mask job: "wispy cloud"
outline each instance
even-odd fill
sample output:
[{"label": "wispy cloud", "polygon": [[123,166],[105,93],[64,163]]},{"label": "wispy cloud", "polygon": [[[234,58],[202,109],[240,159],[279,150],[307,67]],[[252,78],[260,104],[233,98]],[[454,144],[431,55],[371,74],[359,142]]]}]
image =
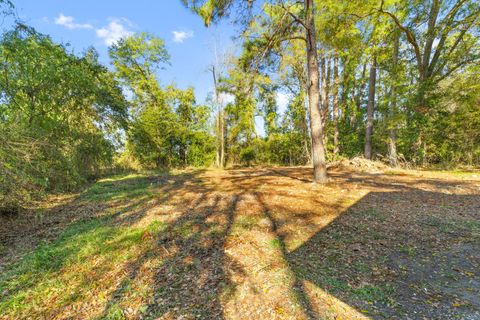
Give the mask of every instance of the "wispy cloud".
[{"label": "wispy cloud", "polygon": [[54,19],[55,24],[60,25],[72,30],[75,29],[91,29],[95,28],[90,24],[86,23],[85,24],[77,23],[75,22],[75,18],[71,16],[67,16],[62,13],[60,13],[58,17]]},{"label": "wispy cloud", "polygon": [[105,44],[109,46],[117,42],[119,40],[130,36],[134,33],[123,25],[121,20],[117,19],[113,19],[108,25],[96,30],[96,35],[103,40]]},{"label": "wispy cloud", "polygon": [[[103,40],[105,45],[110,46],[115,43],[119,40],[126,37],[130,36],[134,33],[130,29],[136,27],[133,23],[126,18],[110,18],[108,24],[102,27],[98,28],[92,24],[84,23],[79,23],[75,22],[75,18],[72,16],[68,16],[61,13],[52,21],[56,24],[64,27],[71,30],[76,29],[87,29],[95,31],[97,37]],[[44,17],[42,21],[46,23],[50,23],[48,18]]]},{"label": "wispy cloud", "polygon": [[172,31],[173,37],[173,41],[177,43],[182,43],[187,39],[193,37],[194,33],[193,31]]}]

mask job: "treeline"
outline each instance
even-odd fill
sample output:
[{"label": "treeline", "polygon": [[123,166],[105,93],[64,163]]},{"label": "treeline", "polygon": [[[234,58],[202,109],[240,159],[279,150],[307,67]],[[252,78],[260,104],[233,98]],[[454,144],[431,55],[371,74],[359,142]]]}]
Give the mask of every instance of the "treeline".
[{"label": "treeline", "polygon": [[112,134],[118,129],[126,126],[127,112],[127,104],[120,87],[112,73],[98,62],[96,53],[92,48],[79,57],[67,51],[66,47],[53,42],[48,36],[41,35],[30,28],[20,24],[2,35],[0,41],[0,201],[2,208],[14,208],[19,204],[24,204],[48,190],[71,190],[90,179],[95,178],[103,168],[110,164],[115,151]]},{"label": "treeline", "polygon": [[193,166],[208,166],[213,162],[215,143],[211,131],[210,108],[196,103],[193,88],[182,90],[172,85],[161,87],[157,79],[157,70],[170,59],[162,40],[146,33],[142,33],[119,41],[110,48],[113,71],[100,64],[95,50],[91,48],[78,56],[69,51],[66,45],[55,43],[50,37],[37,33],[34,29],[17,22],[12,29],[3,33],[0,42],[0,211],[10,212],[29,204],[47,192],[58,191],[71,191],[107,172],[119,169],[142,169]]},{"label": "treeline", "polygon": [[[414,165],[448,167],[460,165],[477,166],[480,162],[480,64],[480,2],[467,0],[447,1],[436,0],[354,1],[321,0],[287,1],[191,1],[183,2],[204,19],[207,26],[225,17],[229,17],[243,30],[238,36],[243,42],[243,50],[223,75],[223,89],[235,97],[234,103],[217,112],[220,124],[226,123],[218,132],[224,132],[227,139],[226,154],[236,163],[245,151],[250,162],[263,163],[298,164],[313,163],[315,168],[321,168],[319,175],[325,180],[325,160],[362,155],[368,159],[379,158],[395,166],[405,162]],[[277,92],[288,94],[291,98],[285,115],[279,116],[274,97]],[[253,130],[254,115],[264,117],[266,138],[257,139]]]},{"label": "treeline", "polygon": [[[160,85],[161,68],[168,67],[170,58],[163,40],[144,32],[120,40],[109,48],[111,70],[99,63],[96,51],[91,48],[79,55],[18,21],[0,37],[0,207],[12,211],[47,192],[71,190],[111,169],[145,169],[245,165],[313,165],[315,182],[323,182],[327,180],[326,161],[362,155],[368,158],[380,158],[394,166],[401,164],[447,166],[480,165],[480,35],[479,28],[480,4],[474,0],[316,1],[183,1],[208,24],[230,15],[243,31],[238,36],[242,44],[239,55],[226,57],[212,66],[212,79],[215,89],[205,103],[197,103],[193,88],[179,89],[174,84]],[[255,118],[263,117],[265,135],[256,131]],[[288,98],[286,110],[279,110],[278,95]],[[10,2],[1,0],[2,12],[9,13]]]}]

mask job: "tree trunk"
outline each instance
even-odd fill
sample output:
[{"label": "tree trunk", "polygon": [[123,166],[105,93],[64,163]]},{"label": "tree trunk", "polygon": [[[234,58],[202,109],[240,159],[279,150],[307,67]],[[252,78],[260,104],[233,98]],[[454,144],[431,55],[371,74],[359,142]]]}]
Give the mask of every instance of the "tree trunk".
[{"label": "tree trunk", "polygon": [[388,145],[389,159],[390,166],[395,167],[398,165],[397,154],[396,144],[397,130],[395,129],[391,129],[389,135]]},{"label": "tree trunk", "polygon": [[[357,110],[361,110],[362,100],[363,102],[363,95],[365,90],[366,80],[365,82],[366,72],[366,68],[367,64],[366,61],[363,65],[362,72],[359,80],[360,84],[359,89],[356,96],[356,106]],[[352,123],[354,123],[356,128],[356,115],[355,113],[354,116],[352,120]]]},{"label": "tree trunk", "polygon": [[326,50],[324,49],[322,50],[321,67],[321,99],[323,108],[322,113],[323,124],[324,130],[324,143],[325,147],[328,146],[328,136],[325,128],[327,127],[329,119],[329,90],[330,84],[329,82],[331,77],[330,70],[330,63],[329,59],[326,54]]},{"label": "tree trunk", "polygon": [[369,85],[368,99],[367,108],[367,118],[365,136],[365,141],[364,158],[372,160],[372,142],[373,122],[373,118],[375,99],[376,72],[376,57],[375,54],[372,58],[372,63],[370,68]]},{"label": "tree trunk", "polygon": [[398,61],[399,47],[399,43],[400,33],[396,32],[394,43],[393,57],[392,66],[392,75],[391,77],[393,82],[390,93],[391,98],[390,111],[389,109],[390,126],[388,144],[388,148],[389,160],[390,166],[395,167],[398,165],[397,152],[396,146],[397,134],[397,127],[396,120],[397,108],[396,85],[396,80]]},{"label": "tree trunk", "polygon": [[328,123],[330,120],[330,105],[329,100],[331,84],[330,85],[331,77],[331,66],[330,68],[331,63],[330,59],[327,55],[326,60],[326,74],[325,93],[322,92],[324,104],[322,105],[323,107],[323,115],[322,115],[324,120],[323,125],[324,136],[325,136],[324,142],[326,153],[327,155],[328,153],[328,134],[327,129]]},{"label": "tree trunk", "polygon": [[334,64],[333,71],[334,75],[333,96],[333,113],[334,135],[334,148],[333,152],[336,156],[339,151],[339,127],[338,123],[339,115],[338,94],[339,88],[339,84],[338,63],[339,59],[338,56],[338,52],[335,52],[334,57]]},{"label": "tree trunk", "polygon": [[216,162],[216,166],[220,168],[224,168],[224,131],[223,116],[223,112],[219,97],[217,86],[217,78],[215,68],[213,65],[212,69],[212,73],[214,82],[215,94],[215,102],[217,106],[217,145]]},{"label": "tree trunk", "polygon": [[320,97],[319,70],[318,65],[317,38],[314,20],[314,0],[305,0],[304,2],[306,17],[305,22],[306,26],[307,50],[308,97],[310,118],[310,125],[312,141],[312,155],[314,174],[313,181],[316,183],[324,183],[328,182],[327,175],[325,155],[325,150],[323,142],[323,126],[320,102]]},{"label": "tree trunk", "polygon": [[225,135],[224,116],[223,110],[221,104],[219,113],[220,121],[220,167],[223,168],[224,168],[225,164],[225,142],[224,144],[225,138],[224,140]]},{"label": "tree trunk", "polygon": [[311,148],[310,143],[311,145],[311,138],[308,131],[307,116],[308,109],[307,111],[305,107],[306,106],[305,99],[305,93],[304,95],[306,85],[304,82],[301,87],[301,96],[302,102],[303,112],[306,112],[301,125],[302,127],[302,131],[304,138],[304,143],[305,153],[308,165],[311,165],[312,163]]}]

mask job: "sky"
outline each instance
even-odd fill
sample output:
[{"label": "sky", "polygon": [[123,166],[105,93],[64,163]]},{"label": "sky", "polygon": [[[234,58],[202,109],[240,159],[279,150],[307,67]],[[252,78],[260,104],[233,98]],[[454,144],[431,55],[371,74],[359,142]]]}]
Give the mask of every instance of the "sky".
[{"label": "sky", "polygon": [[[25,23],[33,27],[39,32],[50,35],[55,41],[69,44],[69,48],[76,53],[82,53],[86,49],[93,46],[98,52],[100,61],[109,66],[108,47],[118,39],[140,32],[149,32],[164,40],[167,49],[171,56],[171,64],[159,72],[158,77],[162,85],[174,83],[183,90],[193,85],[198,103],[203,103],[209,93],[213,92],[213,81],[210,67],[215,60],[215,49],[219,55],[223,53],[234,52],[238,49],[238,41],[233,40],[237,30],[227,19],[214,27],[206,28],[200,18],[183,6],[180,0],[137,0],[133,1],[121,0],[13,0],[17,16]],[[276,99],[281,111],[285,110],[287,99],[285,95],[279,94]],[[255,117],[257,133],[264,136],[263,119]]]},{"label": "sky", "polygon": [[165,85],[173,82],[183,89],[194,86],[198,102],[203,102],[209,92],[213,91],[213,82],[209,67],[214,61],[214,49],[216,45],[218,52],[234,50],[234,42],[231,37],[235,35],[235,28],[227,21],[211,28],[206,28],[201,19],[183,6],[180,0],[137,0],[133,1],[91,0],[76,1],[72,0],[13,0],[17,14],[22,21],[32,26],[40,32],[49,35],[56,41],[70,44],[70,48],[77,53],[81,53],[87,48],[93,46],[99,53],[101,63],[109,65],[108,46],[123,37],[139,32],[149,32],[163,39],[171,56],[171,64],[158,73],[159,81]]}]

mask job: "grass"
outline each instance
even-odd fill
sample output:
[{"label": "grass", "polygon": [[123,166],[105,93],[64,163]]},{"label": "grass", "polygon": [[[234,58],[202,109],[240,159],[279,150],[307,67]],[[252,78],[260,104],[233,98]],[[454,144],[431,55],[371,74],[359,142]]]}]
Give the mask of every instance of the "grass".
[{"label": "grass", "polygon": [[[327,319],[348,319],[381,314],[386,317],[419,315],[435,318],[420,292],[414,292],[415,282],[409,278],[427,257],[434,257],[454,245],[475,243],[480,233],[480,223],[475,214],[479,195],[445,194],[422,178],[422,190],[414,189],[416,176],[388,174],[388,179],[377,189],[378,175],[361,177],[363,181],[351,181],[348,174],[333,175],[334,182],[324,187],[305,182],[310,173],[305,169],[278,169],[286,172],[257,175],[248,170],[236,171],[177,172],[173,174],[121,175],[103,179],[92,185],[70,204],[66,204],[57,214],[75,210],[88,210],[81,220],[59,225],[50,222],[44,227],[61,229],[52,239],[47,237],[30,252],[3,266],[0,276],[0,319],[37,318],[130,319],[182,318],[224,319],[306,319],[308,314]],[[459,273],[443,266],[432,266],[433,273],[461,282],[476,272],[465,264]],[[452,311],[457,313],[476,307],[472,302]],[[56,211],[41,210],[46,222]],[[410,297],[415,293],[419,301],[401,301],[402,297]],[[7,245],[0,244],[0,254],[10,252]],[[292,170],[301,179],[291,179],[288,170]],[[384,185],[395,180],[386,193]],[[441,242],[429,241],[438,236]],[[398,304],[404,307],[400,316]],[[422,203],[421,211],[415,203]]]},{"label": "grass", "polygon": [[[475,235],[480,236],[480,221],[476,220],[468,219],[452,219],[448,217],[441,217],[433,216],[428,218],[426,224],[435,228],[443,233],[451,233],[466,232]],[[456,207],[450,206],[451,209]],[[445,206],[441,207],[449,208]]]},{"label": "grass", "polygon": [[[88,294],[96,280],[102,280],[104,275],[117,270],[119,266],[137,257],[151,248],[151,242],[144,241],[143,235],[150,233],[158,233],[166,226],[160,222],[155,221],[142,228],[118,225],[109,213],[107,215],[79,221],[67,227],[55,241],[41,244],[32,252],[24,256],[21,260],[9,267],[7,271],[0,275],[0,314],[12,318],[33,314],[36,307],[45,301],[49,301],[49,308],[58,309],[86,299]],[[123,199],[131,200],[151,194],[150,185],[144,176],[122,176],[99,181],[81,195],[81,200],[86,202],[107,201]],[[110,310],[113,320],[118,313],[114,308]],[[103,288],[99,286],[97,294],[101,296]]]},{"label": "grass", "polygon": [[81,194],[81,199],[88,202],[99,202],[115,200],[132,200],[136,198],[147,197],[152,195],[151,191],[154,184],[143,175],[131,174],[130,175],[116,176],[100,180]]},{"label": "grass", "polygon": [[4,293],[0,300],[0,314],[9,315],[29,314],[33,306],[46,299],[51,301],[50,308],[59,308],[83,299],[88,291],[91,290],[92,280],[89,276],[101,269],[103,273],[115,270],[118,265],[126,262],[148,249],[150,244],[142,241],[142,235],[153,230],[158,231],[162,226],[158,223],[153,223],[145,228],[131,228],[112,225],[110,219],[106,217],[76,223],[66,229],[59,239],[49,244],[43,244],[33,252],[27,255],[7,272],[0,276],[0,292]]}]

